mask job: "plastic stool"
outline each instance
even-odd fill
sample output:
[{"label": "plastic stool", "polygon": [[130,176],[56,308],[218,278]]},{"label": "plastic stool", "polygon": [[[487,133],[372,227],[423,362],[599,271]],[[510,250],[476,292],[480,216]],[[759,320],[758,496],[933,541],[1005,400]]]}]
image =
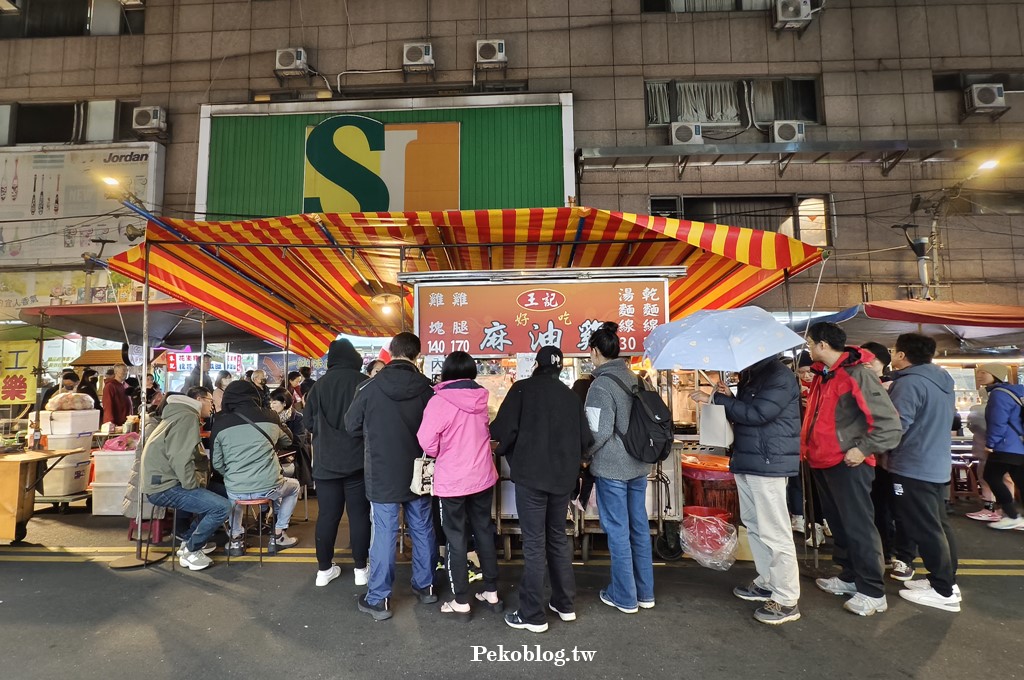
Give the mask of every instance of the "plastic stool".
[{"label": "plastic stool", "polygon": [[[262,564],[263,552],[262,533],[263,523],[260,517],[263,505],[267,507],[267,520],[270,521],[273,517],[273,501],[268,498],[259,498],[257,499],[233,500],[232,517],[234,513],[234,506],[241,506],[243,511],[242,524],[244,529],[244,522],[247,514],[252,513],[259,528],[258,539],[260,567]],[[227,562],[230,566],[230,551],[229,549]],[[229,535],[229,543],[234,537]],[[273,533],[270,540],[274,540]],[[243,543],[244,541],[244,531],[243,532]]]}]

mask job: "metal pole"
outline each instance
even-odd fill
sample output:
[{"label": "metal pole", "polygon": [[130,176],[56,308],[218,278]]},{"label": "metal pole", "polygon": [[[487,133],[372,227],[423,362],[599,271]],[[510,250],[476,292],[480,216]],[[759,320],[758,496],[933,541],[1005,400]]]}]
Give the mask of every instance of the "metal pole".
[{"label": "metal pole", "polygon": [[288,385],[288,378],[287,378],[290,368],[290,333],[291,325],[287,320],[285,323],[286,335],[286,340],[284,350],[284,373],[282,383],[290,393],[290,385]]},{"label": "metal pole", "polygon": [[[143,506],[144,502],[141,463],[141,453],[137,452],[136,457],[139,462],[139,473],[137,477],[137,491],[136,528],[137,534],[135,555],[131,555],[118,558],[109,563],[111,569],[125,569],[143,567],[149,564],[158,562],[168,557],[168,553],[156,554],[152,557],[143,558],[142,547]],[[150,361],[149,316],[150,286],[150,264],[151,244],[147,241],[144,246],[144,277],[143,300],[143,358],[144,368],[148,370]],[[140,420],[140,438],[138,446],[142,446],[145,439],[147,420],[147,409],[143,409]]]}]

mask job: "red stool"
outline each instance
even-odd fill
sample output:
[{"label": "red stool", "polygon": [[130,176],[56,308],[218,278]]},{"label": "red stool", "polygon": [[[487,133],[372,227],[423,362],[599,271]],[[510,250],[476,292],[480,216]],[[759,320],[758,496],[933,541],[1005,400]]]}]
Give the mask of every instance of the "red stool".
[{"label": "red stool", "polygon": [[[242,507],[243,514],[242,518],[243,532],[243,542],[244,540],[244,524],[246,516],[251,513],[255,520],[259,529],[258,537],[259,557],[260,566],[262,566],[263,550],[262,535],[263,522],[260,516],[264,505],[267,509],[267,522],[273,518],[273,501],[268,498],[257,498],[259,499],[234,500],[232,505]],[[230,549],[228,552],[228,565],[230,565]],[[229,542],[234,538],[229,535]],[[273,541],[273,533],[269,539]],[[234,512],[234,506],[232,509],[232,517]]]}]

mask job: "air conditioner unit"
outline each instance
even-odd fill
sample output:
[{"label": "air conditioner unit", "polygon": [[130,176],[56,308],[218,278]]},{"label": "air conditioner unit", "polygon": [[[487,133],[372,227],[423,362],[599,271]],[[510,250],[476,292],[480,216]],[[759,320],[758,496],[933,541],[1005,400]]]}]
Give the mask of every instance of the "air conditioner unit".
[{"label": "air conditioner unit", "polygon": [[809,24],[813,18],[810,0],[775,0],[774,13],[774,29],[779,30],[800,30]]},{"label": "air conditioner unit", "polygon": [[166,112],[162,107],[156,106],[142,106],[133,108],[132,121],[132,130],[141,135],[148,135],[157,134],[166,131],[167,127]]},{"label": "air conditioner unit", "polygon": [[21,0],[0,0],[0,14],[16,14],[20,12]]},{"label": "air conditioner unit", "polygon": [[308,53],[304,48],[298,47],[289,47],[276,50],[275,73],[280,76],[305,76],[309,74],[308,57]]},{"label": "air conditioner unit", "polygon": [[478,67],[503,67],[507,65],[507,54],[505,48],[505,41],[500,39],[495,40],[480,40],[476,41],[476,63]]},{"label": "air conditioner unit", "polygon": [[704,144],[702,133],[702,125],[698,123],[671,123],[671,143],[674,145],[697,145]]},{"label": "air conditioner unit", "polygon": [[773,127],[773,140],[778,143],[801,142],[805,140],[805,123],[800,121],[779,120],[774,122]]},{"label": "air conditioner unit", "polygon": [[1006,108],[1005,91],[1001,83],[973,84],[964,90],[965,108],[969,113],[998,111]]},{"label": "air conditioner unit", "polygon": [[418,42],[416,43],[405,43],[403,46],[403,68],[408,71],[411,70],[418,70],[422,71],[433,70],[434,66],[434,56],[431,43],[427,42]]},{"label": "air conditioner unit", "polygon": [[120,0],[120,4],[127,9],[142,9],[145,5],[145,0]]}]

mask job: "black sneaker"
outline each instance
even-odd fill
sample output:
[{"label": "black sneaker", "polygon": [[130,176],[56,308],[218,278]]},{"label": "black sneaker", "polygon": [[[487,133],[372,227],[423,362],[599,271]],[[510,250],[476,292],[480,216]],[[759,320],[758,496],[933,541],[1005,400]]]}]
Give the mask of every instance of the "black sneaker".
[{"label": "black sneaker", "polygon": [[737,597],[746,601],[763,602],[769,601],[772,595],[771,591],[757,586],[752,582],[745,586],[738,586],[733,589],[733,594]]},{"label": "black sneaker", "polygon": [[386,598],[374,605],[368,603],[365,595],[360,597],[357,603],[357,607],[360,612],[366,613],[371,615],[375,621],[383,621],[391,618],[393,614],[389,607],[389,598]]},{"label": "black sneaker", "polygon": [[432,585],[422,589],[412,588],[413,592],[418,596],[420,602],[424,604],[432,604],[438,602],[438,596],[434,593]]},{"label": "black sneaker", "polygon": [[915,574],[915,569],[909,564],[898,559],[892,559],[892,568],[889,575],[893,580],[902,581],[908,581],[912,580]]},{"label": "black sneaker", "polygon": [[524,621],[517,610],[516,611],[505,614],[504,619],[507,625],[513,628],[520,629],[524,629],[536,633],[542,633],[548,631],[548,626],[547,622],[540,624],[531,624]]},{"label": "black sneaker", "polygon": [[227,547],[227,554],[232,557],[239,557],[245,555],[245,544],[244,539],[240,538],[229,540]]}]

